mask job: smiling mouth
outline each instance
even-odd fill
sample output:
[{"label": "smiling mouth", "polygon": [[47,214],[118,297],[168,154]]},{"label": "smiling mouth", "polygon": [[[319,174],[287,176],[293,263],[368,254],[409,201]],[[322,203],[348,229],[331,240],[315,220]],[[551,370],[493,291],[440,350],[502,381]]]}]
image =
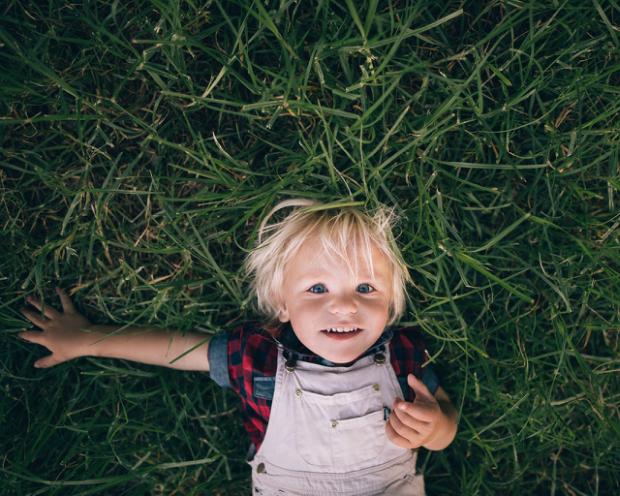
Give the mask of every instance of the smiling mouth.
[{"label": "smiling mouth", "polygon": [[330,338],[337,339],[346,339],[351,338],[357,335],[364,330],[360,328],[332,328],[321,330],[321,333]]},{"label": "smiling mouth", "polygon": [[363,329],[357,327],[351,326],[342,326],[340,327],[334,327],[320,330],[322,331],[320,332],[340,333],[353,332],[362,330]]}]

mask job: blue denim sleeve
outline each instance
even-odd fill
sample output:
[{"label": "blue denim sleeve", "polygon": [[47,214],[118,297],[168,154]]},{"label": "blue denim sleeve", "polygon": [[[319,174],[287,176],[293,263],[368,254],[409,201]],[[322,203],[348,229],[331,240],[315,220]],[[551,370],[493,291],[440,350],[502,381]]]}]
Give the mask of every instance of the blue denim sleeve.
[{"label": "blue denim sleeve", "polygon": [[428,365],[422,369],[422,382],[426,385],[430,392],[434,395],[439,386],[439,380],[432,366]]},{"label": "blue denim sleeve", "polygon": [[228,351],[227,353],[228,335],[226,332],[220,332],[213,337],[209,342],[208,352],[209,368],[210,378],[223,388],[229,388],[231,387],[228,369]]}]

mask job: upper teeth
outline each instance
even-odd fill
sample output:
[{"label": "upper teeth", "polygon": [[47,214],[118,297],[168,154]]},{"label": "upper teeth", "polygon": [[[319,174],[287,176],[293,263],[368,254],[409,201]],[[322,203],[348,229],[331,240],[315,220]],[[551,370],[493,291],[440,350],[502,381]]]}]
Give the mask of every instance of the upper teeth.
[{"label": "upper teeth", "polygon": [[340,327],[336,328],[329,328],[328,331],[333,332],[351,332],[357,330],[357,328],[349,328]]}]

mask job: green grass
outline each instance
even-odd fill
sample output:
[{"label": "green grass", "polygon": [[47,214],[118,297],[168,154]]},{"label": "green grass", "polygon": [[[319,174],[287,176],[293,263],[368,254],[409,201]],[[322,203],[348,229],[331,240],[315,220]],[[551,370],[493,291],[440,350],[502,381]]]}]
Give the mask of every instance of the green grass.
[{"label": "green grass", "polygon": [[128,323],[216,333],[255,316],[240,269],[262,216],[279,200],[299,195],[326,201],[344,198],[393,205],[404,218],[396,232],[414,281],[404,322],[423,326],[442,383],[461,412],[458,437],[446,451],[420,455],[429,494],[532,494],[607,495],[616,493],[620,483],[619,295],[620,5],[617,0],[448,2],[420,1],[354,2],[237,1],[45,2],[7,0],[0,9],[0,322],[3,336],[0,358],[0,493],[8,495],[187,495],[248,493],[250,472],[244,461],[247,444],[234,396],[220,390],[205,376],[104,359],[82,359],[47,370],[32,369],[32,362],[47,351],[14,338],[27,324],[18,311],[29,293],[57,306],[53,285],[70,288],[79,309],[95,323]]}]

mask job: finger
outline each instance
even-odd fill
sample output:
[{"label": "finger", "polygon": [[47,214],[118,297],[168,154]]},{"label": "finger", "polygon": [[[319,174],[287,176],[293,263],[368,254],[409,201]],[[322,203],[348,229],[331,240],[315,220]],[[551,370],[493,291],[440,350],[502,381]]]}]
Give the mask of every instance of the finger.
[{"label": "finger", "polygon": [[386,434],[389,440],[396,445],[403,448],[411,448],[414,446],[408,440],[400,436],[392,427],[389,422],[386,422]]},{"label": "finger", "polygon": [[26,301],[43,313],[46,317],[50,319],[59,317],[60,313],[53,308],[49,306],[45,306],[38,300],[30,296],[26,297]]},{"label": "finger", "polygon": [[405,413],[416,420],[423,423],[431,423],[435,417],[435,411],[437,407],[436,401],[431,402],[430,400],[416,397],[413,403],[402,401],[398,402],[395,408]]},{"label": "finger", "polygon": [[429,428],[430,423],[424,420],[418,418],[419,414],[414,404],[404,402],[399,402],[393,410],[393,414],[397,416],[398,420],[407,426],[419,433],[421,433]]},{"label": "finger", "polygon": [[413,389],[416,394],[416,398],[420,397],[429,398],[434,398],[434,397],[422,380],[418,379],[415,375],[410,373],[407,377],[408,385]]},{"label": "finger", "polygon": [[48,320],[44,317],[40,316],[29,310],[25,309],[21,309],[21,313],[29,320],[37,326],[41,328],[45,328],[47,325]]},{"label": "finger", "polygon": [[392,427],[395,432],[402,437],[409,440],[419,436],[419,432],[403,423],[393,411],[388,420],[388,422]]},{"label": "finger", "polygon": [[52,354],[38,360],[34,363],[34,367],[37,368],[47,368],[55,365],[59,363],[56,359],[53,354]]},{"label": "finger", "polygon": [[427,403],[417,402],[412,403],[408,403],[405,407],[402,407],[408,416],[423,424],[430,424],[436,417],[434,406]]},{"label": "finger", "polygon": [[439,404],[437,400],[424,383],[412,374],[409,374],[408,378],[408,382],[414,391],[415,395],[414,401],[407,407],[409,414],[420,420],[429,422],[434,419],[439,408]]},{"label": "finger", "polygon": [[26,341],[37,344],[42,344],[42,340],[43,334],[42,332],[28,331],[24,331],[26,332],[22,332],[18,333],[18,337]]},{"label": "finger", "polygon": [[62,288],[56,287],[56,291],[60,298],[64,313],[76,313],[75,308],[70,298]]}]

